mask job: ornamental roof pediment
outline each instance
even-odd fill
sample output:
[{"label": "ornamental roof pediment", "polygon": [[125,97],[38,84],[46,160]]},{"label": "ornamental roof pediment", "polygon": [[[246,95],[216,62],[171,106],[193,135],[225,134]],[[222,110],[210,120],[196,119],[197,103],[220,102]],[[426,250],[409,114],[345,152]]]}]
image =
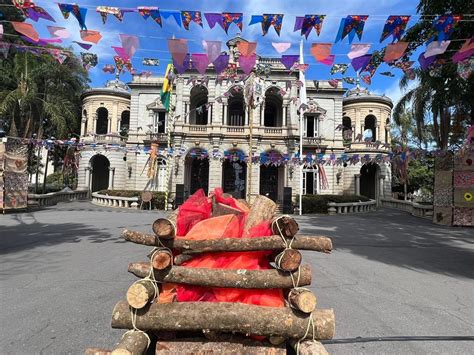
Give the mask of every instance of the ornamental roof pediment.
[{"label": "ornamental roof pediment", "polygon": [[161,98],[157,98],[151,103],[147,105],[146,106],[147,110],[165,110],[165,108],[162,103],[161,100]]}]

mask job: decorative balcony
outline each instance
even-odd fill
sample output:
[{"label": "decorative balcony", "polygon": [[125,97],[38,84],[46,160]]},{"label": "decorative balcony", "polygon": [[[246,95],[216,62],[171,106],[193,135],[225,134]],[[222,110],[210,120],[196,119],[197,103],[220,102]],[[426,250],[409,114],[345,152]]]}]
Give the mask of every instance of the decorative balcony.
[{"label": "decorative balcony", "polygon": [[110,144],[118,144],[125,145],[126,142],[128,138],[115,133],[109,133],[107,134],[89,134],[86,136],[81,137],[81,141],[86,144],[89,143]]}]

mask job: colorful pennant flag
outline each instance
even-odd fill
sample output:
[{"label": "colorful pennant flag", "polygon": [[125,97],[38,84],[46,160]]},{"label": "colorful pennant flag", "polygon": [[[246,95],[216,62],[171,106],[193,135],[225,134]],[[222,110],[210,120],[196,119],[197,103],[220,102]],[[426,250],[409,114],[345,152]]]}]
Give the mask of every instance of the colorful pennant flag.
[{"label": "colorful pennant flag", "polygon": [[141,6],[137,8],[138,13],[146,20],[150,17],[161,27],[162,27],[162,21],[159,9],[156,7],[151,7]]},{"label": "colorful pennant flag", "polygon": [[332,79],[328,80],[329,85],[334,88],[337,88],[339,83],[339,80],[337,79]]},{"label": "colorful pennant flag", "polygon": [[435,41],[431,42],[427,47],[424,56],[426,58],[437,55],[442,54],[446,51],[451,41],[449,40],[445,41],[439,41],[441,42]]},{"label": "colorful pennant flag", "polygon": [[93,67],[95,67],[98,63],[98,58],[96,54],[88,52],[80,52],[83,65],[83,67],[87,70],[88,70]]},{"label": "colorful pennant flag", "polygon": [[252,70],[255,66],[257,57],[255,53],[247,56],[241,55],[239,57],[239,64],[240,68],[244,71],[244,73],[248,75]]},{"label": "colorful pennant flag", "polygon": [[188,48],[187,39],[169,39],[168,42],[168,47],[170,52],[173,59],[177,64],[182,65],[186,56],[188,52]]},{"label": "colorful pennant flag", "polygon": [[281,58],[281,63],[285,66],[286,70],[291,70],[295,64],[299,60],[300,56],[296,54],[292,55],[282,55]]},{"label": "colorful pennant flag", "polygon": [[162,16],[166,19],[170,18],[168,17],[173,17],[178,26],[181,27],[181,13],[176,11],[161,11],[161,16]]},{"label": "colorful pennant flag", "polygon": [[202,27],[203,27],[201,12],[202,11],[181,11],[181,18],[183,25],[183,27],[187,30],[189,30],[189,26],[191,22],[193,22]]},{"label": "colorful pennant flag", "polygon": [[81,8],[76,4],[69,4],[59,3],[58,5],[62,14],[65,20],[69,18],[69,14],[72,13],[77,20],[80,26],[81,30],[87,30],[87,28],[85,24],[85,20],[87,13],[87,9],[85,8]]},{"label": "colorful pennant flag", "polygon": [[106,73],[113,74],[115,73],[115,68],[114,66],[110,64],[106,64],[102,69],[102,71]]},{"label": "colorful pennant flag", "polygon": [[397,16],[393,15],[388,17],[384,26],[380,40],[382,42],[392,34],[393,42],[396,40],[400,40],[400,39],[404,33],[405,29],[410,18],[410,16]]},{"label": "colorful pennant flag", "polygon": [[459,50],[459,51],[454,54],[452,58],[453,63],[458,63],[473,56],[474,56],[474,36],[470,38],[472,39],[468,39]]},{"label": "colorful pennant flag", "polygon": [[87,42],[91,42],[96,44],[101,40],[102,36],[99,31],[91,30],[82,30],[81,29],[80,34],[81,39]]},{"label": "colorful pennant flag", "polygon": [[331,67],[330,71],[331,75],[333,75],[337,73],[342,73],[340,74],[344,75],[348,68],[348,64],[335,64]]},{"label": "colorful pennant flag", "polygon": [[420,68],[425,71],[426,70],[428,70],[431,65],[435,62],[436,58],[436,56],[432,56],[428,58],[424,57],[424,52],[419,55],[418,60],[420,64]]},{"label": "colorful pennant flag", "polygon": [[272,42],[272,45],[278,53],[283,53],[287,51],[291,46],[291,43],[287,42],[282,42],[280,43],[276,42]]},{"label": "colorful pennant flag", "polygon": [[124,60],[122,57],[118,56],[114,56],[114,60],[116,67],[118,73],[120,74],[124,69],[124,68],[128,70],[131,74],[133,72],[133,68],[131,63],[129,59],[128,60]]},{"label": "colorful pennant flag", "polygon": [[455,27],[462,18],[462,16],[460,15],[447,14],[441,16],[434,20],[433,27],[437,34],[438,41],[448,40],[453,32]]},{"label": "colorful pennant flag", "polygon": [[382,53],[378,51],[374,51],[369,61],[366,65],[366,66],[361,69],[361,72],[368,72],[371,78],[374,75],[377,69],[383,61],[381,54]]},{"label": "colorful pennant flag", "polygon": [[363,56],[363,55],[367,54],[370,49],[371,45],[372,44],[353,44],[352,43],[350,52],[347,54],[348,58],[352,60],[352,59]]},{"label": "colorful pennant flag", "polygon": [[28,7],[23,9],[25,16],[36,22],[38,22],[39,18],[41,18],[52,22],[56,22],[52,16],[43,8],[39,6],[33,5],[32,6],[28,6]]},{"label": "colorful pennant flag", "polygon": [[281,32],[283,18],[284,14],[264,14],[262,15],[252,15],[251,20],[249,24],[249,26],[254,24],[261,23],[263,36],[267,34],[270,27],[273,26],[278,36],[280,35],[280,30]]},{"label": "colorful pennant flag", "polygon": [[371,80],[372,76],[370,75],[363,75],[365,76],[361,76],[361,78],[367,85],[371,85]]},{"label": "colorful pennant flag", "polygon": [[191,57],[194,68],[201,74],[204,75],[209,64],[209,60],[206,54],[193,53]]},{"label": "colorful pennant flag", "polygon": [[229,55],[227,54],[221,54],[220,56],[213,61],[214,68],[217,74],[221,74],[227,67],[229,62]]},{"label": "colorful pennant flag", "polygon": [[311,53],[315,59],[319,62],[323,62],[329,58],[330,58],[331,54],[330,54],[332,46],[332,43],[313,43],[311,49]]},{"label": "colorful pennant flag", "polygon": [[249,56],[256,53],[257,42],[250,42],[244,41],[240,41],[237,43],[237,47],[241,55],[245,56]]},{"label": "colorful pennant flag", "polygon": [[58,38],[47,38],[45,39],[39,38],[38,41],[35,41],[25,36],[21,36],[21,38],[28,42],[29,42],[36,45],[45,46],[49,45],[53,43],[62,43],[62,39]]},{"label": "colorful pennant flag", "polygon": [[65,39],[69,38],[70,37],[70,33],[69,32],[66,28],[62,27],[51,26],[47,26],[47,28],[51,36],[54,37]]},{"label": "colorful pennant flag", "polygon": [[208,57],[209,62],[211,63],[218,58],[221,53],[221,42],[219,41],[213,41],[203,40],[202,43],[204,50],[205,50]]},{"label": "colorful pennant flag", "polygon": [[31,39],[32,41],[37,42],[39,41],[39,35],[38,33],[31,24],[23,22],[10,21],[11,25],[12,25],[16,32],[18,32]]},{"label": "colorful pennant flag", "polygon": [[394,61],[402,57],[404,54],[407,48],[409,43],[407,42],[398,42],[396,43],[392,43],[387,45],[385,52],[384,58],[384,62],[389,63]]},{"label": "colorful pennant flag", "polygon": [[349,84],[353,84],[352,85],[356,83],[356,79],[352,77],[343,77],[342,80],[347,83]]},{"label": "colorful pennant flag", "polygon": [[139,42],[139,38],[137,36],[124,34],[120,34],[119,36],[121,40],[122,46],[130,59],[133,58],[134,55],[136,51],[139,47],[140,46]]},{"label": "colorful pennant flag", "polygon": [[92,46],[92,44],[89,44],[76,41],[72,41],[81,47],[82,48],[86,50],[89,50]]},{"label": "colorful pennant flag", "polygon": [[355,71],[357,71],[366,66],[370,62],[372,55],[373,54],[365,54],[367,55],[360,56],[352,59],[351,64]]},{"label": "colorful pennant flag", "polygon": [[385,76],[390,77],[395,77],[395,75],[391,72],[387,71],[386,72],[382,72],[379,74]]},{"label": "colorful pennant flag", "polygon": [[223,28],[224,28],[223,25],[222,20],[223,22],[223,17],[221,13],[205,13],[204,15],[210,28],[212,29],[214,28],[216,24],[218,24]]},{"label": "colorful pennant flag", "polygon": [[306,37],[306,40],[310,34],[313,27],[319,37],[321,31],[325,15],[308,15],[308,14],[303,17],[296,17],[294,31],[301,30],[301,35]]},{"label": "colorful pennant flag", "polygon": [[160,60],[156,58],[144,58],[142,61],[142,65],[147,66],[159,66],[160,64]]},{"label": "colorful pennant flag", "polygon": [[242,31],[243,25],[243,14],[241,13],[233,13],[226,12],[222,13],[222,18],[221,25],[227,34],[229,28],[232,23],[236,24],[238,28]]},{"label": "colorful pennant flag", "polygon": [[182,63],[178,63],[177,61],[173,59],[173,64],[175,69],[178,73],[179,74],[183,74],[186,70],[191,69],[192,69],[191,62],[191,58],[189,54],[186,54],[184,59]]},{"label": "colorful pennant flag", "polygon": [[63,64],[64,62],[68,57],[68,55],[64,52],[58,49],[51,49],[50,52],[53,57],[57,60],[59,64]]},{"label": "colorful pennant flag", "polygon": [[173,64],[169,63],[167,67],[164,78],[162,89],[160,96],[161,101],[167,111],[169,111],[171,103],[171,97],[173,89],[174,73],[174,71]]},{"label": "colorful pennant flag", "polygon": [[124,62],[125,62],[130,59],[130,58],[123,47],[112,46],[117,55],[117,56],[121,57]]},{"label": "colorful pennant flag", "polygon": [[107,20],[108,14],[114,15],[121,23],[122,23],[124,14],[123,10],[117,7],[102,6],[98,6],[96,9],[96,13],[97,11],[101,16],[103,24],[105,24]]},{"label": "colorful pennant flag", "polygon": [[347,17],[342,19],[340,25],[338,33],[335,42],[341,41],[348,35],[349,43],[353,43],[352,42],[356,34],[360,41],[361,40],[364,27],[366,21],[368,17],[367,15],[348,15]]}]

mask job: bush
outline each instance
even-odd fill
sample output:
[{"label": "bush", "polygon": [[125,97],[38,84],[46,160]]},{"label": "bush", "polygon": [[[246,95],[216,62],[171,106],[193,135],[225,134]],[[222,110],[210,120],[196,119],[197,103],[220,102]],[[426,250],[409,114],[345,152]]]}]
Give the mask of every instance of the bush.
[{"label": "bush", "polygon": [[304,195],[302,201],[303,209],[303,213],[328,213],[328,202],[342,203],[357,202],[366,202],[370,200],[367,197],[359,195]]},{"label": "bush", "polygon": [[[131,190],[102,190],[98,192],[99,194],[113,196],[130,198],[131,197],[136,197],[140,198],[143,191]],[[165,192],[151,191],[153,196],[152,203],[152,208],[157,209],[163,210],[165,205]]]}]

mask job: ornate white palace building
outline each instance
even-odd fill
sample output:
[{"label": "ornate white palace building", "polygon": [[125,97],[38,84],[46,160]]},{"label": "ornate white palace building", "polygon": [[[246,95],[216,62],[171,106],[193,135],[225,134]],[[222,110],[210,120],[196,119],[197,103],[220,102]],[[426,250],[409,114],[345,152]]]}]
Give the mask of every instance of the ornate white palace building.
[{"label": "ornate white palace building", "polygon": [[[291,187],[293,199],[299,194],[300,168],[291,164],[267,164],[253,163],[251,169],[236,157],[249,156],[250,123],[249,118],[253,119],[252,142],[254,154],[266,153],[273,158],[297,153],[299,149],[299,100],[291,100],[299,96],[298,73],[289,73],[278,59],[259,57],[257,62],[270,65],[271,73],[264,79],[264,102],[250,114],[246,108],[241,84],[230,81],[217,82],[215,72],[210,65],[206,71],[207,81],[194,69],[176,77],[172,101],[175,105],[175,118],[172,124],[160,100],[163,77],[134,77],[128,86],[117,80],[109,82],[105,88],[94,88],[83,93],[83,110],[81,132],[81,141],[87,145],[81,153],[79,171],[79,187],[96,191],[103,189],[143,190],[149,183],[146,167],[149,155],[142,151],[154,141],[159,143],[160,151],[166,151],[170,132],[173,150],[182,152],[167,160],[166,156],[159,157],[156,178],[152,186],[156,191],[168,188],[173,196],[177,185],[183,184],[185,197],[202,187],[206,192],[219,187],[239,198],[264,194],[277,201],[282,202],[284,187]],[[326,81],[307,80],[306,86],[309,109],[304,111],[303,154],[323,153],[327,156],[386,156],[389,150],[381,145],[390,142],[390,122],[392,102],[388,97],[370,94],[367,90],[357,89],[347,92],[340,81],[336,89]],[[358,162],[354,164],[332,165],[307,165],[303,170],[303,194],[360,194],[376,199],[391,193],[391,170],[389,162],[367,163]],[[227,42],[232,63],[238,63],[237,41],[246,41],[238,37]],[[374,142],[379,141],[383,144],[372,145],[356,139],[360,134]],[[224,152],[237,159],[222,159]],[[352,138],[343,138],[343,131],[348,131]],[[110,145],[130,149],[112,149]],[[199,78],[190,83],[190,76]]]}]

